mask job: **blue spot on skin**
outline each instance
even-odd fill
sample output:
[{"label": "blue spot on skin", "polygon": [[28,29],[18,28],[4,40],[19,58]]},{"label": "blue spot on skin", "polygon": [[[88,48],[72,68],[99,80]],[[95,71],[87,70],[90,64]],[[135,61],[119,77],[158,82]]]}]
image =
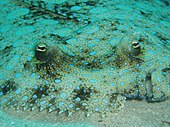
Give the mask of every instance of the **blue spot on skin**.
[{"label": "blue spot on skin", "polygon": [[142,74],[140,74],[139,73],[138,78],[142,78]]},{"label": "blue spot on skin", "polygon": [[80,108],[76,108],[77,111],[81,109]]},{"label": "blue spot on skin", "polygon": [[95,46],[97,44],[88,44],[88,48],[89,46],[90,48]]},{"label": "blue spot on skin", "polygon": [[66,41],[68,45],[69,44],[76,43],[77,39],[76,38],[72,38]]},{"label": "blue spot on skin", "polygon": [[105,61],[104,61],[100,63],[101,65],[105,63]]},{"label": "blue spot on skin", "polygon": [[18,73],[14,76],[17,78],[21,77],[22,75],[22,73]]},{"label": "blue spot on skin", "polygon": [[74,100],[78,101],[82,100],[78,97]]},{"label": "blue spot on skin", "polygon": [[90,52],[91,57],[92,56],[96,54],[96,51],[91,51],[93,52]]},{"label": "blue spot on skin", "polygon": [[61,82],[61,80],[60,79],[56,79],[55,82],[56,84],[57,82],[57,84]]},{"label": "blue spot on skin", "polygon": [[167,73],[168,72],[163,72],[163,75],[166,75]]},{"label": "blue spot on skin", "polygon": [[125,86],[123,85],[126,83],[122,82],[120,84],[121,86]]},{"label": "blue spot on skin", "polygon": [[103,102],[107,104],[108,102],[108,100],[107,99],[103,99]]},{"label": "blue spot on skin", "polygon": [[7,105],[11,104],[11,102],[8,102]]},{"label": "blue spot on skin", "polygon": [[64,105],[66,103],[64,102],[59,102],[59,105],[60,107]]},{"label": "blue spot on skin", "polygon": [[43,95],[42,93],[42,97],[45,97],[44,93]]},{"label": "blue spot on skin", "polygon": [[124,70],[122,71],[126,73],[129,71],[126,69]]},{"label": "blue spot on skin", "polygon": [[55,96],[54,95],[50,95],[51,98],[55,98]]},{"label": "blue spot on skin", "polygon": [[27,103],[23,103],[22,106],[25,106],[26,104]]},{"label": "blue spot on skin", "polygon": [[161,66],[162,65],[162,61],[160,60],[158,60],[158,62]]},{"label": "blue spot on skin", "polygon": [[92,101],[96,103],[100,100],[96,99],[94,100]]},{"label": "blue spot on skin", "polygon": [[160,77],[157,77],[157,81],[160,82],[161,82],[161,81]]},{"label": "blue spot on skin", "polygon": [[84,62],[85,66],[86,65],[90,64],[88,62]]},{"label": "blue spot on skin", "polygon": [[67,93],[61,93],[60,96],[62,99],[65,99],[67,95],[65,94]]},{"label": "blue spot on skin", "polygon": [[93,79],[90,79],[89,82],[93,83],[97,83],[97,80]]},{"label": "blue spot on skin", "polygon": [[36,79],[39,79],[40,77],[40,75],[38,75],[37,74]]},{"label": "blue spot on skin", "polygon": [[37,97],[36,93],[35,95],[34,93],[33,98],[36,99]]},{"label": "blue spot on skin", "polygon": [[112,72],[108,74],[111,76],[114,74]]},{"label": "blue spot on skin", "polygon": [[80,10],[81,8],[81,6],[73,6],[72,5],[71,10],[76,11]]},{"label": "blue spot on skin", "polygon": [[114,83],[110,83],[109,86],[114,86],[115,84]]},{"label": "blue spot on skin", "polygon": [[1,102],[1,103],[5,103],[7,100],[5,97]]},{"label": "blue spot on skin", "polygon": [[116,41],[119,39],[116,38],[112,38],[114,39],[110,40],[109,44],[112,46],[116,46],[117,41],[116,43]]},{"label": "blue spot on skin", "polygon": [[87,104],[86,103],[82,103],[82,106],[86,106]]},{"label": "blue spot on skin", "polygon": [[105,111],[108,111],[110,109],[106,108]]},{"label": "blue spot on skin", "polygon": [[69,87],[72,88],[73,86],[73,84],[69,84]]},{"label": "blue spot on skin", "polygon": [[21,88],[19,88],[14,92],[17,94],[19,94],[21,92]]},{"label": "blue spot on skin", "polygon": [[163,59],[168,61],[170,59],[167,57],[163,56]]},{"label": "blue spot on skin", "polygon": [[[8,88],[9,86],[10,85],[5,86]],[[4,86],[3,87],[4,89]]]},{"label": "blue spot on skin", "polygon": [[44,105],[46,103],[45,99],[44,101],[42,101],[41,100],[40,105]]},{"label": "blue spot on skin", "polygon": [[53,104],[48,104],[48,107],[51,107],[52,105]]},{"label": "blue spot on skin", "polygon": [[0,96],[4,95],[3,94],[3,92],[0,92]]},{"label": "blue spot on skin", "polygon": [[99,111],[99,108],[97,107],[96,106],[95,111]]},{"label": "blue spot on skin", "polygon": [[96,58],[95,60],[94,58],[94,62],[97,62]]},{"label": "blue spot on skin", "polygon": [[96,42],[100,42],[100,39],[96,38],[93,40]]},{"label": "blue spot on skin", "polygon": [[27,95],[26,97],[25,95],[22,99],[22,101],[24,101],[28,99]]},{"label": "blue spot on skin", "polygon": [[82,74],[82,76],[86,77],[90,76],[87,74]]},{"label": "blue spot on skin", "polygon": [[76,89],[79,90],[80,90],[80,86],[76,86]]},{"label": "blue spot on skin", "polygon": [[38,88],[36,84],[34,87],[34,89],[37,89]]},{"label": "blue spot on skin", "polygon": [[13,98],[12,94],[11,96],[10,94],[10,98]]},{"label": "blue spot on skin", "polygon": [[50,83],[46,80],[45,79],[45,84],[48,85]]},{"label": "blue spot on skin", "polygon": [[73,108],[74,106],[75,105],[71,104],[70,103],[69,108]]},{"label": "blue spot on skin", "polygon": [[31,76],[32,79],[35,75],[35,73],[32,73]]},{"label": "blue spot on skin", "polygon": [[110,68],[111,71],[115,69],[114,68]]},{"label": "blue spot on skin", "polygon": [[74,65],[73,64],[69,64],[70,67],[74,67]]},{"label": "blue spot on skin", "polygon": [[160,90],[160,87],[158,87],[157,90]]},{"label": "blue spot on skin", "polygon": [[32,59],[31,55],[30,57],[29,55],[27,58],[27,61],[31,61]]}]

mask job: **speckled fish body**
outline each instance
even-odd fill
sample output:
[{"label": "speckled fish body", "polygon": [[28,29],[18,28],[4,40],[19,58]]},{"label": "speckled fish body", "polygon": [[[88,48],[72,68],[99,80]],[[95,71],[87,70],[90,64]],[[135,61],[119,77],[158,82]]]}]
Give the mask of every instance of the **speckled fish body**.
[{"label": "speckled fish body", "polygon": [[[33,51],[32,58],[28,60],[25,59],[15,64],[19,66],[13,67],[12,64],[13,62],[21,59],[19,55],[14,55],[7,65],[2,67],[9,69],[10,74],[3,77],[0,81],[1,85],[0,90],[0,109],[6,109],[11,108],[19,110],[30,110],[32,111],[38,109],[39,111],[46,110],[49,112],[56,111],[60,114],[66,112],[70,115],[75,112],[82,111],[88,116],[93,113],[98,112],[102,113],[111,112],[115,112],[119,110],[123,107],[126,98],[131,99],[144,99],[150,102],[157,102],[165,100],[170,96],[169,76],[169,59],[170,59],[168,47],[158,44],[159,40],[160,39],[151,37],[152,34],[143,30],[139,33],[136,29],[134,30],[125,31],[118,29],[121,24],[113,18],[105,19],[101,19],[97,20],[92,20],[92,22],[82,27],[77,22],[72,26],[72,21],[64,20],[60,25],[64,25],[64,29],[57,24],[53,24],[55,31],[51,33],[47,32],[50,36],[44,36],[38,39],[30,50],[30,52]],[[48,1],[43,1],[44,5],[39,6],[38,1],[25,1],[26,3],[49,10],[56,12],[52,2],[50,7],[45,4]],[[37,52],[37,43],[39,47],[43,52]],[[40,42],[45,46],[46,50],[42,49]],[[39,28],[39,32],[45,28]],[[66,26],[71,28],[65,28]],[[114,29],[117,32],[113,32]]]}]

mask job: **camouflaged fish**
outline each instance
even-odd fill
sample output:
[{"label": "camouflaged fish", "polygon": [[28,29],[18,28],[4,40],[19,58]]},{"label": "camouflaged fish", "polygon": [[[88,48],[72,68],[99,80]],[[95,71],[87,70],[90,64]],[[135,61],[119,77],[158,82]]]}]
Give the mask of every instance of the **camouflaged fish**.
[{"label": "camouflaged fish", "polygon": [[[130,30],[118,29],[122,24],[117,20],[113,18],[106,19],[92,20],[88,14],[84,17],[88,17],[89,22],[81,22],[82,20],[76,20],[84,16],[78,10],[78,14],[82,16],[74,18],[69,9],[74,6],[86,6],[91,3],[90,8],[94,8],[95,6],[94,1],[88,2],[83,2],[76,5],[76,2],[65,2],[57,3],[57,1],[50,2],[45,0],[39,1],[26,0],[16,1],[28,4],[26,7],[35,6],[35,10],[38,8],[47,11],[53,12],[53,16],[58,16],[62,23],[70,22],[76,22],[70,31],[65,28],[59,28],[53,33],[46,37],[42,36],[34,45],[32,49],[33,53],[33,58],[29,60],[24,60],[18,63],[18,65],[15,69],[10,71],[12,76],[8,75],[0,80],[0,108],[3,110],[10,108],[20,110],[37,110],[41,111],[46,110],[49,112],[55,111],[59,114],[64,112],[70,115],[75,112],[82,111],[88,116],[96,112],[104,114],[108,112],[116,112],[122,108],[126,99],[144,99],[149,102],[158,102],[168,99],[170,92],[170,65],[169,61],[170,57],[170,52],[167,46],[159,43],[160,41],[158,37],[153,38],[152,33],[144,30],[137,32],[135,27]],[[63,14],[59,13],[63,8],[66,10]],[[69,32],[66,37],[62,34]],[[54,28],[59,26],[58,24],[53,26]],[[16,55],[11,59],[15,59]],[[8,68],[8,64],[4,67]],[[22,69],[18,67],[22,65]],[[22,73],[17,73],[17,71]]]}]

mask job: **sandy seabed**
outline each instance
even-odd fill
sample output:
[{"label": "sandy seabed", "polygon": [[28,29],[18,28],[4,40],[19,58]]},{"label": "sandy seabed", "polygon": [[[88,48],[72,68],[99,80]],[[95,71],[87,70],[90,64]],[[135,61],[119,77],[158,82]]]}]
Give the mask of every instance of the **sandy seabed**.
[{"label": "sandy seabed", "polygon": [[62,114],[58,116],[54,113],[38,112],[40,113],[32,112],[11,112],[13,111],[6,113],[1,111],[0,114],[0,119],[1,127],[38,127],[90,127],[141,127],[169,127],[170,125],[170,110],[169,106],[170,104],[170,100],[165,101],[160,103],[148,103],[144,101],[142,101],[130,100],[125,103],[125,107],[117,113],[108,113],[106,117],[101,118],[98,113],[94,114],[93,115],[89,117],[85,117],[85,115],[81,113],[77,113],[72,116],[74,117],[66,117]]}]

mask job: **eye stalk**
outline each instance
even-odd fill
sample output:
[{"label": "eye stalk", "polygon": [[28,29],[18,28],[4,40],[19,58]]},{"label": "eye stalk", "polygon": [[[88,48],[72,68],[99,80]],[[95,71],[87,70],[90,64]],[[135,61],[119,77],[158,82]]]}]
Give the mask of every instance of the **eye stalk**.
[{"label": "eye stalk", "polygon": [[36,59],[42,62],[44,62],[48,61],[49,58],[47,57],[49,56],[47,50],[47,46],[44,44],[38,44],[35,48],[35,55]]},{"label": "eye stalk", "polygon": [[140,45],[138,41],[134,41],[133,40],[132,45],[131,51],[134,56],[136,56],[140,55],[141,51],[141,49]]},{"label": "eye stalk", "polygon": [[39,44],[38,46],[37,44],[36,51],[41,52],[46,52],[46,48],[47,48],[45,44]]}]

